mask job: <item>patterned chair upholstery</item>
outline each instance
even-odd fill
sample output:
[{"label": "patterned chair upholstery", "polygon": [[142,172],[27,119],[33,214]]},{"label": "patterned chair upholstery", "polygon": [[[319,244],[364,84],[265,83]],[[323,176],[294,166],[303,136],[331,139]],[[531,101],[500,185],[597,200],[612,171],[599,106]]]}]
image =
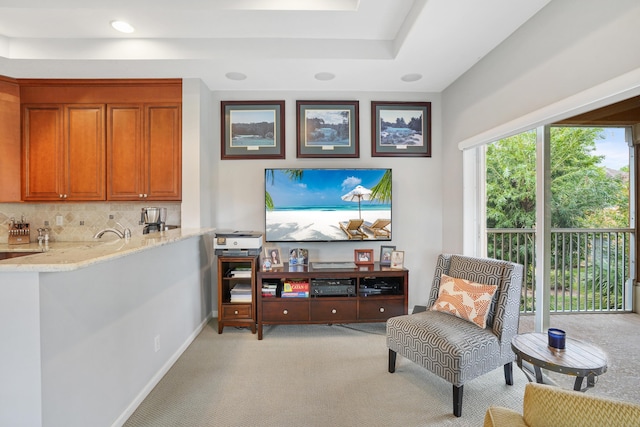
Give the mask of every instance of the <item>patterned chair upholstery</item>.
[{"label": "patterned chair upholstery", "polygon": [[[515,356],[511,349],[511,340],[518,332],[520,296],[523,274],[523,265],[486,258],[476,258],[459,255],[441,254],[438,259],[426,311],[414,314],[399,316],[388,319],[386,327],[387,345],[389,352],[389,372],[394,373],[397,353],[453,384],[453,414],[461,417],[463,389],[465,383],[504,365],[505,383],[513,385],[513,363]],[[447,313],[430,310],[437,298],[442,274],[479,283],[498,286],[489,311],[486,329]]]}]

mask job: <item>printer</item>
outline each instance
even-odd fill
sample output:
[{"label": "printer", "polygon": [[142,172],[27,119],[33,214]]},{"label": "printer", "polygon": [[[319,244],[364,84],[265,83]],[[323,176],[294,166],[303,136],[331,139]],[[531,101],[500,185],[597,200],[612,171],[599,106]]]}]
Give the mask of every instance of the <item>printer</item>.
[{"label": "printer", "polygon": [[235,256],[256,256],[260,255],[261,250],[263,243],[263,237],[262,233],[255,231],[221,230],[215,232],[214,239],[214,251],[216,255]]}]

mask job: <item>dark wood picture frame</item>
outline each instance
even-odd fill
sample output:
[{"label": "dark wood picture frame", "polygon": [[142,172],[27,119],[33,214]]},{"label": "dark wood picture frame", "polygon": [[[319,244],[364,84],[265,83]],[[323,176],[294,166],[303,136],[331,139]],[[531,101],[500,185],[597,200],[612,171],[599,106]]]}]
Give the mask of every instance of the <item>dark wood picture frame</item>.
[{"label": "dark wood picture frame", "polygon": [[374,263],[373,254],[373,249],[354,249],[354,263],[357,265],[368,265]]},{"label": "dark wood picture frame", "polygon": [[[306,158],[331,157],[338,158],[359,158],[359,101],[296,101],[296,123],[297,145],[297,158]],[[317,125],[326,125],[321,128]]]},{"label": "dark wood picture frame", "polygon": [[285,123],[285,101],[221,101],[221,159],[225,160],[232,159],[285,159],[285,139],[284,135]]},{"label": "dark wood picture frame", "polygon": [[396,246],[388,246],[382,245],[380,248],[380,256],[379,260],[380,266],[390,266],[391,264],[391,253],[396,250]]},{"label": "dark wood picture frame", "polygon": [[385,102],[371,101],[371,115],[372,157],[431,157],[431,102]]}]

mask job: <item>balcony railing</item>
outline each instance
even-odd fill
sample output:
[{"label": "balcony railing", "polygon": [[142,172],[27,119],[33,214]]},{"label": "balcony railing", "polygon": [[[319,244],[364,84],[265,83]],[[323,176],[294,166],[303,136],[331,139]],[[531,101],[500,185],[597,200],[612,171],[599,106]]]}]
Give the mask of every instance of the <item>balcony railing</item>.
[{"label": "balcony railing", "polygon": [[[551,266],[549,287],[550,295],[550,311],[554,313],[569,312],[578,312],[583,313],[632,311],[632,282],[630,266],[632,261],[630,255],[633,230],[629,229],[551,229]],[[524,265],[525,276],[521,293],[521,313],[534,313],[536,308],[535,291],[537,285],[535,273],[535,231],[523,229],[487,229],[487,253],[489,257],[516,262]]]}]

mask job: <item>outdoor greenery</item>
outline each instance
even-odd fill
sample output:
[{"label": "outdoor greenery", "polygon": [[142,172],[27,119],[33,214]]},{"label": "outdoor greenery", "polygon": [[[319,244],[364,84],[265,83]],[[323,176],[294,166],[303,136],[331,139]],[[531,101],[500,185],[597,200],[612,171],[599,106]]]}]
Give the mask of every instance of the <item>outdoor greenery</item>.
[{"label": "outdoor greenery", "polygon": [[[602,156],[595,155],[596,141],[602,136],[602,129],[582,127],[553,127],[550,140],[551,177],[552,279],[550,285],[552,311],[565,311],[615,309],[621,307],[624,284],[629,272],[627,259],[619,254],[629,254],[629,242],[624,233],[604,231],[590,233],[583,229],[625,229],[629,227],[629,188],[628,169],[621,171],[607,170],[602,164]],[[516,229],[523,233],[490,235],[487,248],[490,255],[527,264],[526,285],[521,299],[523,311],[533,311],[535,249],[534,245],[536,216],[536,133],[530,131],[499,141],[486,148],[486,201],[487,229]],[[556,229],[582,229],[576,232],[562,233]]]},{"label": "outdoor greenery", "polygon": [[[551,224],[552,228],[628,227],[628,180],[623,179],[623,175],[610,176],[601,162],[602,157],[594,154],[596,141],[603,132],[600,128],[553,127],[551,131]],[[486,164],[487,228],[531,228],[535,227],[536,151],[536,131],[530,131],[497,142],[487,147]]]}]

